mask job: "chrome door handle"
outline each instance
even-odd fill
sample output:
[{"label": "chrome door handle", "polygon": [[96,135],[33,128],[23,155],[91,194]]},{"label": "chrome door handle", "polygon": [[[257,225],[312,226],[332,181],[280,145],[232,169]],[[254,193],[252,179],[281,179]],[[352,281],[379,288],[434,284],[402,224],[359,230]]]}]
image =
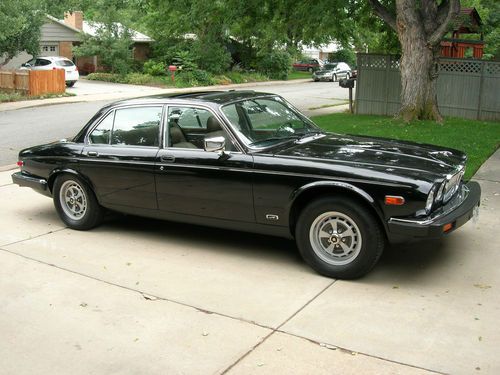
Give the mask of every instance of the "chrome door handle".
[{"label": "chrome door handle", "polygon": [[160,158],[161,161],[164,162],[173,162],[175,161],[175,157],[172,155],[161,155]]},{"label": "chrome door handle", "polygon": [[99,155],[98,152],[94,151],[88,151],[87,154],[89,156],[97,157]]}]

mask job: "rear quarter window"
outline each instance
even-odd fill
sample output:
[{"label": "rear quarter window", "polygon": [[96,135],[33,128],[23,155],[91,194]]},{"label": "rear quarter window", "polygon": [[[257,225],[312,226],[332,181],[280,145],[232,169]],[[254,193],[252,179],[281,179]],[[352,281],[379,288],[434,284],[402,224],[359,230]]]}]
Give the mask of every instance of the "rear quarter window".
[{"label": "rear quarter window", "polygon": [[62,66],[65,67],[74,66],[74,63],[72,61],[68,60],[59,60],[54,63],[58,66]]}]

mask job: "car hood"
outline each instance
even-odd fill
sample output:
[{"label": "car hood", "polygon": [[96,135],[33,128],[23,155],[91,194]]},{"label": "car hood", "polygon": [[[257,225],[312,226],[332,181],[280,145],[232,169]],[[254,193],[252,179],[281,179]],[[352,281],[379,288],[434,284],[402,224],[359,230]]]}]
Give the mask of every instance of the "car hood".
[{"label": "car hood", "polygon": [[274,152],[276,156],[288,157],[314,160],[318,160],[388,172],[392,174],[409,175],[416,177],[422,177],[427,180],[434,180],[456,171],[458,167],[466,163],[466,154],[460,151],[438,146],[381,138],[327,133],[322,136],[304,138],[293,143],[284,144]]}]

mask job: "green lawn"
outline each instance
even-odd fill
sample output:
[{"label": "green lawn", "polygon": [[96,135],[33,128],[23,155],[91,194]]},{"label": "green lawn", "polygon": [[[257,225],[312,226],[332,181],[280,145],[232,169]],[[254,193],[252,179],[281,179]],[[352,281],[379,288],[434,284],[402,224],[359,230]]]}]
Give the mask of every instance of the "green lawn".
[{"label": "green lawn", "polygon": [[432,144],[458,149],[467,152],[468,160],[465,178],[469,179],[485,161],[500,145],[500,122],[492,122],[447,118],[442,125],[427,121],[420,121],[406,124],[391,117],[364,115],[354,115],[342,113],[313,117],[314,122],[327,131],[345,134],[357,134],[399,139]]},{"label": "green lawn", "polygon": [[288,76],[288,80],[301,79],[311,79],[312,81],[312,74],[308,72],[300,71],[293,70]]}]

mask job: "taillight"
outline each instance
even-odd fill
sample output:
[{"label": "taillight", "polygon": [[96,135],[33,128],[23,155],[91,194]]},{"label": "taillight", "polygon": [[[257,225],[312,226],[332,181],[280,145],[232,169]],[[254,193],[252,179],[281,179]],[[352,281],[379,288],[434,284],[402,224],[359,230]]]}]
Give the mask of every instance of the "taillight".
[{"label": "taillight", "polygon": [[20,161],[22,160],[18,161],[17,160],[17,165],[20,169],[21,168],[24,166],[24,161]]}]

